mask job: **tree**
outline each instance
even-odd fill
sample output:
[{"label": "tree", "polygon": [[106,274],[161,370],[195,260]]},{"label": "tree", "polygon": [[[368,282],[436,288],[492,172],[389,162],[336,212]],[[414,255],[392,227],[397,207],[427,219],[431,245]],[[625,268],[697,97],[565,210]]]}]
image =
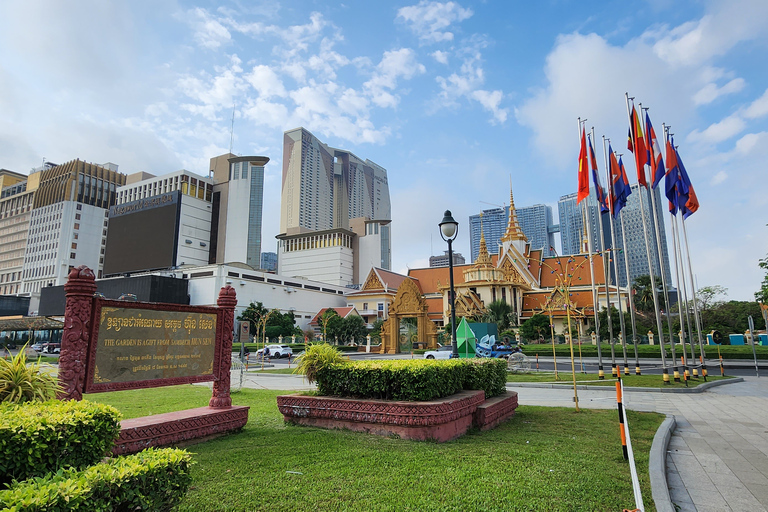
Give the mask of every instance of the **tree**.
[{"label": "tree", "polygon": [[534,340],[538,340],[547,335],[550,330],[550,324],[549,319],[547,316],[540,314],[535,314],[530,318],[523,322],[520,328],[520,334],[522,338],[529,341]]},{"label": "tree", "polygon": [[761,287],[759,291],[755,293],[755,300],[764,304],[768,304],[768,254],[765,258],[759,260],[758,266],[763,269],[767,271],[766,275],[761,284]]},{"label": "tree", "polygon": [[350,315],[342,320],[342,324],[341,328],[342,332],[340,339],[345,342],[361,342],[366,336],[368,332],[363,318],[357,315]]},{"label": "tree", "polygon": [[294,314],[291,312],[282,313],[276,310],[267,320],[266,329],[266,334],[267,338],[272,339],[282,336],[285,338],[295,335],[301,335],[302,331],[295,326],[295,321]]},{"label": "tree", "polygon": [[237,317],[238,321],[250,321],[250,327],[249,332],[260,339],[260,333],[258,333],[256,329],[260,328],[260,323],[263,317],[268,314],[268,310],[263,306],[262,302],[251,302],[241,315]]},{"label": "tree", "polygon": [[329,307],[322,315],[320,319],[320,324],[322,328],[323,340],[327,343],[331,341],[343,339],[342,324],[342,319],[335,309]]},{"label": "tree", "polygon": [[[636,277],[633,282],[633,300],[635,305],[636,311],[654,311],[653,292],[650,276],[646,274]],[[659,302],[659,308],[664,309],[665,303],[663,293],[661,293],[663,285],[661,278],[655,275],[656,290],[660,293],[657,293],[657,299]]]},{"label": "tree", "polygon": [[727,295],[727,288],[718,285],[717,285],[700,288],[697,292],[696,300],[699,311],[703,314],[713,308],[724,304],[724,300],[715,300],[722,295]]},{"label": "tree", "polygon": [[505,301],[498,300],[490,303],[486,308],[486,312],[482,319],[483,322],[494,323],[497,325],[497,332],[500,333],[507,329],[514,321],[513,317],[514,315],[511,306]]},{"label": "tree", "polygon": [[[600,333],[601,341],[605,341],[608,342],[610,340],[609,335],[608,322],[607,318],[608,312],[607,308],[603,308],[598,314],[600,326]],[[614,339],[617,339],[620,332],[620,319],[618,309],[611,305],[611,319],[613,330]],[[632,333],[631,331],[631,327],[627,328],[627,326],[631,326],[631,315],[628,311],[623,311],[625,323],[625,333],[627,342],[631,342]],[[643,333],[638,332],[638,336]]]}]

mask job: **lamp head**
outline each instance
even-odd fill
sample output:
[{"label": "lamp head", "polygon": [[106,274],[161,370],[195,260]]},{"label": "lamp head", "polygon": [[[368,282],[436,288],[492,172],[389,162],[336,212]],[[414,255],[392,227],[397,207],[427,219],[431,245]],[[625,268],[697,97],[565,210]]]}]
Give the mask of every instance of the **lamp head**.
[{"label": "lamp head", "polygon": [[439,224],[441,236],[445,241],[451,241],[455,239],[457,235],[458,231],[458,222],[453,219],[452,215],[450,210],[445,210],[444,217]]}]

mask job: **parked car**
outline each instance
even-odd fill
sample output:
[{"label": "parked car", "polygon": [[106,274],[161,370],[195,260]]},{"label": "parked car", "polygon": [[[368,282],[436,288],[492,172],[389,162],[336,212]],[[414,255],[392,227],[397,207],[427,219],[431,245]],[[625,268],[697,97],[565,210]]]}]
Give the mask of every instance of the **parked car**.
[{"label": "parked car", "polygon": [[61,343],[47,343],[43,345],[43,347],[42,352],[51,354],[54,353],[60,353],[61,349]]},{"label": "parked car", "polygon": [[[268,353],[268,358],[279,358],[288,357],[293,355],[291,346],[285,345],[273,344],[271,345],[267,345]],[[259,349],[256,353],[257,358],[261,357],[264,349]]]},{"label": "parked car", "polygon": [[452,346],[450,345],[439,347],[439,349],[427,351],[423,354],[425,359],[450,359],[452,351]]},{"label": "parked car", "polygon": [[37,352],[42,352],[43,347],[43,343],[36,343],[30,346],[31,349],[36,351]]}]

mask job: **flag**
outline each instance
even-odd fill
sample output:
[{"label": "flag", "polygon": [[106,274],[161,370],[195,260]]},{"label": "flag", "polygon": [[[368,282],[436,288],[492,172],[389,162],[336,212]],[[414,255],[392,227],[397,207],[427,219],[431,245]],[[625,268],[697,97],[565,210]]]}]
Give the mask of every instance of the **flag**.
[{"label": "flag", "polygon": [[678,206],[685,220],[699,209],[699,202],[686,170],[677,150],[675,150],[679,173]]},{"label": "flag", "polygon": [[652,184],[652,188],[656,188],[660,182],[665,173],[664,162],[659,144],[654,130],[651,123],[648,113],[646,112],[646,146],[648,149],[649,157],[649,163],[651,170]]},{"label": "flag", "polygon": [[632,193],[629,185],[625,170],[622,163],[616,159],[616,157],[609,144],[610,160],[610,173],[611,177],[610,194],[610,199],[611,212],[615,218],[618,217],[620,211],[626,204],[628,195]]},{"label": "flag", "polygon": [[600,183],[597,163],[596,158],[591,141],[591,138],[588,138],[588,146],[593,184],[595,188],[597,199],[600,205],[600,212],[601,214],[609,211],[607,199],[605,190]]},{"label": "flag", "polygon": [[665,185],[665,194],[669,201],[669,210],[673,215],[677,215],[678,205],[678,199],[677,186],[679,170],[677,159],[677,153],[674,147],[674,139],[668,136],[666,142],[666,162]]},{"label": "flag", "polygon": [[577,204],[578,204],[589,195],[589,178],[588,159],[586,145],[586,137],[584,128],[583,127],[581,137],[579,158],[578,181]]},{"label": "flag", "polygon": [[644,165],[649,162],[648,153],[644,140],[642,125],[633,104],[630,116],[630,126],[628,136],[628,149],[634,154],[639,185],[647,188]]}]

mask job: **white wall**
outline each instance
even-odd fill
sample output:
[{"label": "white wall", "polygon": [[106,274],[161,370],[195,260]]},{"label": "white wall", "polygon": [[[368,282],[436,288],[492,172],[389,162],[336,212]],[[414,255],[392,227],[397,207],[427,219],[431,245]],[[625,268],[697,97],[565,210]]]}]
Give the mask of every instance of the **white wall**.
[{"label": "white wall", "polygon": [[[195,305],[215,305],[221,288],[228,283],[235,289],[238,301],[235,316],[239,315],[253,302],[261,302],[268,309],[279,309],[282,313],[293,311],[297,327],[303,330],[308,329],[310,321],[319,310],[326,307],[343,307],[347,304],[343,287],[312,281],[276,275],[238,267],[221,265],[208,265],[184,270],[184,276],[189,282],[190,304]],[[196,275],[209,273],[213,275],[194,277]],[[316,290],[307,287],[318,288]]]},{"label": "white wall", "polygon": [[211,203],[182,194],[181,199],[180,227],[176,265],[207,265],[209,260],[209,249],[211,225]]},{"label": "white wall", "polygon": [[337,246],[284,252],[280,244],[278,244],[278,274],[286,276],[298,276],[311,280],[343,286],[354,284],[353,253],[352,249],[342,246]]}]

